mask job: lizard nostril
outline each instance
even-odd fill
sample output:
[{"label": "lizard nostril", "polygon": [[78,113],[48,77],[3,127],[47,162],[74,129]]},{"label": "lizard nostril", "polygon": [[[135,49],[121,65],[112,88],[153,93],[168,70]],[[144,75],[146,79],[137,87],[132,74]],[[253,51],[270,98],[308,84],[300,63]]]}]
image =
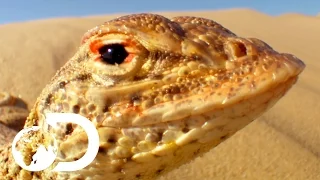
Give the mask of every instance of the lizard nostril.
[{"label": "lizard nostril", "polygon": [[231,59],[237,59],[248,55],[248,50],[245,44],[241,42],[237,41],[232,41],[228,43],[227,43],[225,47],[226,52],[230,60]]},{"label": "lizard nostril", "polygon": [[246,46],[242,43],[238,42],[239,43],[235,43],[234,46],[234,56],[239,57],[237,58],[242,57],[247,55],[247,50]]}]

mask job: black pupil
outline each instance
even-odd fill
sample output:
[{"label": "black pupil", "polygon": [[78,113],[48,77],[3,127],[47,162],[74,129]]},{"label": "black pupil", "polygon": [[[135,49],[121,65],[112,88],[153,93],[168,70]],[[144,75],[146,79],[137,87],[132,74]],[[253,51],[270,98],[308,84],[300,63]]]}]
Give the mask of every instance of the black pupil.
[{"label": "black pupil", "polygon": [[103,61],[104,62],[110,64],[121,64],[125,60],[128,55],[128,53],[125,49],[123,45],[119,44],[112,44],[110,45],[106,45],[100,48],[99,51],[100,54]]}]

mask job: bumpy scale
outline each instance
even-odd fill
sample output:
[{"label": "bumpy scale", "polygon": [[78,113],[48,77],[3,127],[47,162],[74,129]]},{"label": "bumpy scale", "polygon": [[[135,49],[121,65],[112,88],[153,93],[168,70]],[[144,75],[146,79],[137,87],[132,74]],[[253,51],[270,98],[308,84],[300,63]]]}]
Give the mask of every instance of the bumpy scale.
[{"label": "bumpy scale", "polygon": [[114,19],[90,30],[85,34],[78,52],[61,68],[42,92],[27,119],[24,128],[32,126],[42,126],[42,131],[30,134],[32,143],[19,142],[17,147],[24,155],[26,164],[30,164],[32,156],[36,151],[39,144],[50,145],[51,141],[47,133],[54,135],[58,142],[59,152],[55,163],[63,161],[71,161],[81,158],[87,149],[87,137],[82,128],[73,124],[60,124],[58,128],[50,128],[45,123],[45,113],[51,112],[62,113],[70,112],[80,114],[93,122],[100,136],[100,145],[98,154],[94,161],[84,169],[73,172],[54,172],[49,169],[38,172],[30,172],[21,168],[14,162],[9,144],[1,150],[0,162],[0,174],[3,179],[59,179],[96,180],[103,179],[116,180],[139,179],[152,179],[181,165],[214,147],[248,124],[272,106],[289,90],[305,67],[304,63],[293,55],[277,52],[261,40],[253,38],[241,38],[214,21],[196,17],[176,17],[170,20],[162,16],[153,14],[135,14]]}]

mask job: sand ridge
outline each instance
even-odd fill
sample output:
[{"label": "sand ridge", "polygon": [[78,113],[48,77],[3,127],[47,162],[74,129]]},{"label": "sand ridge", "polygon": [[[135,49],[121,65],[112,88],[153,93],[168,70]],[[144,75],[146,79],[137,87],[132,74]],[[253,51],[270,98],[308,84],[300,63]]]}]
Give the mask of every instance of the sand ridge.
[{"label": "sand ridge", "polygon": [[[193,15],[213,19],[240,36],[259,38],[270,44],[277,51],[292,53],[306,62],[306,68],[295,87],[273,108],[260,118],[211,151],[161,178],[162,180],[169,179],[246,179],[265,179],[316,180],[320,178],[320,81],[318,77],[320,73],[320,53],[318,53],[320,38],[320,19],[316,17],[306,16],[298,14],[291,14],[276,16],[271,16],[248,9],[234,9],[230,10],[189,12],[173,12],[159,13],[170,17],[180,15]],[[22,23],[0,25],[0,90],[10,91],[26,100],[30,107],[42,89],[54,74],[75,52],[80,43],[80,39],[85,31],[119,15],[71,18],[40,20]]]}]

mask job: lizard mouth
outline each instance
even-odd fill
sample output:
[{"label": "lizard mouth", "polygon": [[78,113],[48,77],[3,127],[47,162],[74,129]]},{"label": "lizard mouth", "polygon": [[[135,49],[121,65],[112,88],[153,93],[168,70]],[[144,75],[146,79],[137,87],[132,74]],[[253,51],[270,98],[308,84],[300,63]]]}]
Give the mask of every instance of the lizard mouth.
[{"label": "lizard mouth", "polygon": [[[181,146],[189,143],[195,141],[202,143],[205,143],[217,139],[224,139],[233,134],[247,125],[262,114],[264,112],[272,107],[291,87],[296,81],[298,77],[292,77],[265,91],[259,92],[245,98],[240,99],[224,106],[218,105],[209,107],[200,111],[189,111],[188,109],[183,111],[171,111],[169,106],[164,113],[154,116],[150,116],[142,121],[144,116],[136,118],[131,127],[123,127],[122,131],[124,135],[137,139],[149,138],[153,142],[160,142],[164,144],[168,144],[174,141],[176,145]],[[160,117],[161,121],[150,123],[150,117]],[[189,103],[193,105],[194,109],[200,108],[200,105],[197,106],[194,101]],[[164,119],[166,113],[170,113],[172,118]],[[160,136],[160,139],[156,140],[158,136]],[[192,98],[196,99],[198,98],[194,97]]]}]

